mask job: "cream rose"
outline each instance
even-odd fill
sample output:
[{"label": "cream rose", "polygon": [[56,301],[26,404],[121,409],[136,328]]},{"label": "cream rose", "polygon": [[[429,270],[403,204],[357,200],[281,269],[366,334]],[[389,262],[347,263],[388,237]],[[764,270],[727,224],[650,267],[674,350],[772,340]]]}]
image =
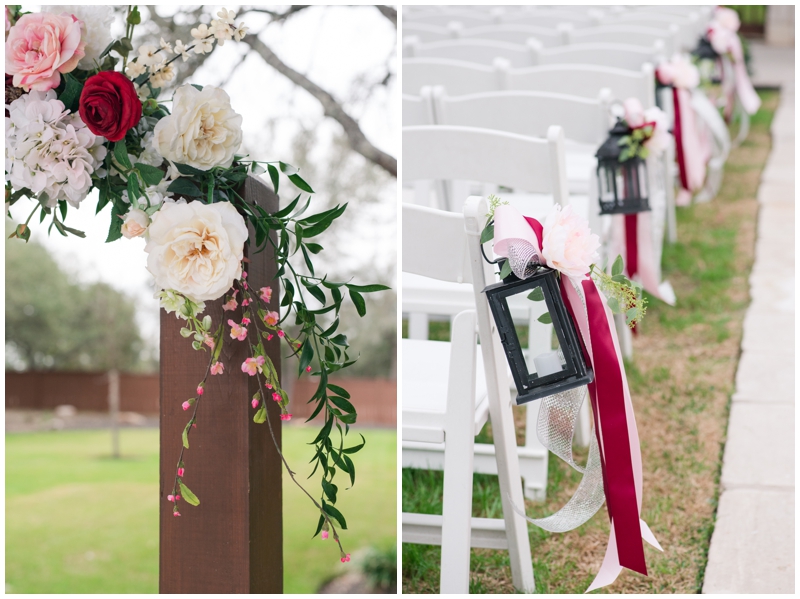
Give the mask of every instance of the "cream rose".
[{"label": "cream rose", "polygon": [[555,204],[548,214],[543,225],[542,254],[548,266],[559,271],[565,275],[576,280],[584,280],[589,271],[590,266],[598,257],[597,250],[600,246],[598,235],[592,234],[586,220],[575,214],[571,205],[562,208],[559,204]]},{"label": "cream rose", "polygon": [[154,275],[156,284],[160,289],[173,290],[197,302],[216,299],[222,296],[240,276],[244,244],[248,236],[247,226],[232,204],[225,202],[208,204],[198,201],[188,202],[167,200],[158,212],[154,214],[148,229],[149,239],[144,251],[148,252],[147,268]]},{"label": "cream rose", "polygon": [[150,219],[145,211],[138,209],[132,209],[125,215],[123,224],[121,228],[122,235],[126,238],[129,239],[143,235],[146,231],[150,223]]},{"label": "cream rose", "polygon": [[177,90],[174,96],[172,114],[160,120],[154,130],[154,146],[163,157],[175,163],[186,164],[205,171],[217,166],[229,167],[242,141],[242,117],[231,108],[230,99],[226,92],[213,86],[207,86],[201,91],[190,85],[184,85]]}]

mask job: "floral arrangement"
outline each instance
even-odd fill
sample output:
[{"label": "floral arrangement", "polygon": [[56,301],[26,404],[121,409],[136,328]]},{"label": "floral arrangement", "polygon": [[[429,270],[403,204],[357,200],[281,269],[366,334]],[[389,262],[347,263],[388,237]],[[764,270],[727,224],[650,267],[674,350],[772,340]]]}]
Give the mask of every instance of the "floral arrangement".
[{"label": "floral arrangement", "polygon": [[[598,236],[592,233],[586,220],[574,212],[571,205],[564,207],[554,203],[542,224],[541,250],[534,249],[533,260],[556,271],[559,277],[564,276],[576,284],[590,277],[606,297],[608,307],[616,314],[624,314],[629,327],[634,328],[646,314],[646,302],[641,285],[625,276],[623,257],[618,255],[608,273],[606,267],[598,267],[595,262],[599,257],[597,251],[601,245]],[[510,204],[495,195],[490,195],[487,222],[481,236],[481,244],[494,239],[494,219],[497,209]],[[514,272],[512,260],[504,260],[499,275],[502,280],[513,273],[523,279],[525,272]],[[551,318],[548,312],[539,317],[540,322],[549,323]],[[534,293],[528,298],[538,302],[544,299],[543,295]],[[494,249],[503,252],[507,251],[505,243]]]},{"label": "floral arrangement", "polygon": [[645,160],[652,153],[659,156],[668,148],[671,141],[671,136],[669,132],[669,118],[665,112],[656,106],[645,109],[637,98],[629,98],[623,102],[624,112],[624,120],[629,129],[630,133],[619,140],[619,144],[622,148],[619,159],[621,163],[635,156]]},{"label": "floral arrangement", "polygon": [[[93,190],[98,190],[97,214],[111,206],[107,242],[142,237],[146,240],[147,268],[153,274],[161,307],[187,322],[181,333],[196,350],[209,352],[206,373],[182,408],[193,412],[184,430],[170,501],[177,518],[180,500],[198,506],[199,499],[184,483],[184,457],[208,376],[224,376],[226,369],[235,368],[259,380],[260,393],[250,399],[255,423],[269,423],[268,402],[278,403],[283,421],[290,421],[289,398],[266,351],[267,343],[284,344],[299,363],[299,372],[320,376],[311,419],[322,413],[324,424],[312,443],[315,451],[312,461],[323,472],[319,502],[306,491],[320,513],[316,533],[327,539],[330,530],[339,546],[342,561],[350,561],[340,542],[336,527],[347,528],[344,516],[335,508],[337,489],[334,479],[337,469],[355,481],[355,469],[351,456],[364,447],[364,441],[345,448],[345,438],[358,416],[345,389],[328,383],[328,375],[352,364],[346,336],[337,332],[339,311],[347,294],[361,317],[367,312],[363,294],[388,289],[384,286],[333,282],[316,275],[312,258],[324,248],[313,240],[345,212],[347,204],[307,216],[313,188],[287,163],[254,161],[237,154],[242,141],[242,117],[234,111],[226,91],[212,86],[181,85],[168,100],[161,91],[176,78],[173,62],[213,51],[214,45],[243,39],[249,29],[230,10],[221,9],[209,25],[201,24],[191,30],[192,40],[161,41],[158,46],[144,44],[134,51],[133,34],[142,17],[136,5],[127,8],[125,37],[113,41],[108,31],[115,14],[110,6],[59,6],[28,14],[15,5],[6,7],[6,209],[26,197],[34,201],[29,217],[11,235],[27,241],[34,216],[62,235],[85,236],[64,223],[70,206],[77,209]],[[247,176],[267,172],[277,194],[282,175],[302,192],[285,207],[272,215],[239,193]],[[271,248],[277,264],[276,287],[248,288],[245,244],[251,253]],[[250,356],[241,365],[224,363],[221,351],[225,343],[247,343]],[[205,314],[206,302],[226,298],[220,315]],[[240,322],[224,315],[242,305],[244,312]],[[276,288],[281,290],[283,313],[271,301]],[[285,327],[291,315],[299,331],[292,337]],[[302,269],[295,266],[289,258],[302,255]],[[310,307],[305,298],[312,296],[319,307]],[[248,221],[256,234],[248,236]]]}]

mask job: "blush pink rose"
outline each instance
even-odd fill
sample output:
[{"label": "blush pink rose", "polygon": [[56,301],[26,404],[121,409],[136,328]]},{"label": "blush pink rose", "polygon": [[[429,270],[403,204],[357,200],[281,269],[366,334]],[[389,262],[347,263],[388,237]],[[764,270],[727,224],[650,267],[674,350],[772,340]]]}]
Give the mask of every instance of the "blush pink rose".
[{"label": "blush pink rose", "polygon": [[625,112],[625,120],[631,128],[641,127],[645,123],[644,114],[644,109],[642,104],[636,97],[632,97],[625,100],[623,104]]},{"label": "blush pink rose", "polygon": [[76,68],[79,61],[84,55],[85,42],[81,41],[81,21],[69,14],[57,15],[49,13],[34,13],[21,16],[10,30],[5,44],[5,71],[13,77],[13,84],[26,90],[47,91],[59,86],[61,74],[70,72]]},{"label": "blush pink rose", "polygon": [[717,23],[722,27],[730,31],[735,32],[739,30],[741,23],[738,13],[733,9],[717,6],[715,9],[713,17],[713,21]]},{"label": "blush pink rose", "polygon": [[598,257],[597,250],[600,246],[598,235],[592,234],[587,221],[575,213],[571,205],[562,208],[559,204],[555,204],[548,214],[543,225],[542,255],[548,266],[575,280],[584,280],[589,271],[591,265]]}]

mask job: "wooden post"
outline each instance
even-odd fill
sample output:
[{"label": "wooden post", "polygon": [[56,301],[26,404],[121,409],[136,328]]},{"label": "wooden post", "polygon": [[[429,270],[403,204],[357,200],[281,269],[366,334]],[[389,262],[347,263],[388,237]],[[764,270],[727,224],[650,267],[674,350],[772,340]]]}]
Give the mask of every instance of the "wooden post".
[{"label": "wooden post", "polygon": [[119,419],[120,397],[120,379],[118,370],[113,369],[108,372],[108,385],[109,389],[108,393],[109,413],[111,421],[112,449],[112,457],[116,459],[120,458],[119,443]]},{"label": "wooden post", "polygon": [[[240,366],[249,354],[245,343],[231,340],[227,333],[221,357],[225,367],[225,374],[209,377],[198,411],[197,427],[189,436],[190,447],[184,454],[186,469],[183,481],[201,500],[196,508],[181,500],[178,505],[182,517],[174,517],[166,495],[171,494],[181,442],[181,434],[192,413],[182,411],[181,404],[194,395],[196,386],[205,374],[209,353],[191,349],[191,339],[184,339],[179,333],[184,321],[161,311],[160,378],[160,593],[283,593],[281,463],[266,423],[255,425],[250,401],[258,389],[257,379],[242,372]],[[270,247],[260,253],[249,252],[248,282],[253,290],[270,284],[273,290],[271,310],[279,310],[279,290],[273,279],[277,269]],[[260,181],[251,177],[245,182],[243,196],[249,202],[256,202],[270,212],[278,210],[278,197]],[[268,402],[269,415],[277,441],[281,442],[280,412],[274,402]],[[276,369],[280,373],[280,349],[277,338],[266,347]],[[221,314],[222,299],[206,303],[206,311],[218,324]],[[224,318],[241,322],[242,311],[240,306],[235,312],[225,312]],[[250,225],[250,239],[255,238]]]}]

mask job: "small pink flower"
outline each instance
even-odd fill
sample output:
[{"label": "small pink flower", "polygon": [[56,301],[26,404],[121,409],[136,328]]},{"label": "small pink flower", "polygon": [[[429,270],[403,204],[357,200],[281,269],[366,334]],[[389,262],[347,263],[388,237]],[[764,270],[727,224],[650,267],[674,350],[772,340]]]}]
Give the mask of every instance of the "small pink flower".
[{"label": "small pink flower", "polygon": [[329,535],[328,531],[322,531],[321,534],[321,539],[325,540],[328,539]]},{"label": "small pink flower", "polygon": [[278,330],[278,332],[277,333],[280,338],[284,338],[285,334],[286,333],[282,330]]},{"label": "small pink flower", "polygon": [[245,317],[242,320],[242,326],[249,325],[251,322],[249,318]]},{"label": "small pink flower", "polygon": [[178,468],[177,473],[178,476],[181,477],[184,475],[185,470],[182,466],[181,468]]},{"label": "small pink flower", "polygon": [[199,385],[196,390],[198,396],[202,396],[204,393],[204,387],[201,385]]},{"label": "small pink flower", "polygon": [[247,329],[237,324],[232,320],[228,319],[228,324],[231,326],[230,337],[242,341],[247,338]]},{"label": "small pink flower", "polygon": [[285,414],[281,414],[280,418],[281,418],[282,421],[290,421],[292,417],[292,414],[287,414],[289,413]]},{"label": "small pink flower", "polygon": [[205,337],[203,343],[212,349],[214,349],[215,345],[214,339],[210,336],[207,334],[203,336]]},{"label": "small pink flower", "polygon": [[264,317],[265,323],[270,326],[274,326],[279,322],[280,316],[277,311],[267,311]]},{"label": "small pink flower", "polygon": [[248,275],[247,271],[242,270],[242,274],[241,278],[243,279],[246,279]]},{"label": "small pink flower", "polygon": [[193,423],[192,426],[192,428],[197,428],[197,424],[195,423]]},{"label": "small pink flower", "polygon": [[174,496],[171,494],[167,496],[168,502],[174,502],[175,500]]},{"label": "small pink flower", "polygon": [[265,386],[267,389],[271,389],[273,388],[271,384],[267,382],[266,384],[265,382]]},{"label": "small pink flower", "polygon": [[181,500],[181,496],[180,495],[176,495],[175,500],[176,498],[176,502]]},{"label": "small pink flower", "polygon": [[341,557],[341,561],[342,563],[349,562],[350,560],[350,554],[347,554],[343,557]]},{"label": "small pink flower", "polygon": [[243,362],[241,367],[242,371],[253,377],[257,373],[263,372],[261,367],[264,363],[264,359],[263,356],[259,356],[255,358],[248,358]]},{"label": "small pink flower", "polygon": [[246,290],[250,287],[248,287],[248,284],[245,280],[242,284],[244,289]]},{"label": "small pink flower", "polygon": [[223,374],[224,372],[224,364],[218,361],[211,365],[210,372],[213,375]]},{"label": "small pink flower", "polygon": [[242,300],[242,306],[244,307],[248,306],[251,302],[251,300],[246,298]]},{"label": "small pink flower", "polygon": [[259,400],[254,398],[253,400],[252,398],[251,404],[254,409],[258,407],[259,403]]},{"label": "small pink flower", "polygon": [[295,345],[295,348],[298,349],[300,348],[302,344],[301,342],[297,342]]},{"label": "small pink flower", "polygon": [[178,512],[178,511],[174,511],[173,514],[173,516],[178,517],[182,515]]},{"label": "small pink flower", "polygon": [[311,366],[307,366],[306,368],[306,372],[311,372],[312,369]]},{"label": "small pink flower", "polygon": [[266,303],[270,303],[272,295],[272,291],[271,287],[262,287],[259,291],[260,299]]},{"label": "small pink flower", "polygon": [[223,305],[223,310],[226,311],[230,311],[235,310],[238,306],[238,305],[237,301],[233,298],[232,297],[229,301],[224,304]]},{"label": "small pink flower", "polygon": [[191,404],[187,401],[184,401],[182,405],[183,410],[186,411],[190,408]]},{"label": "small pink flower", "polygon": [[280,393],[276,392],[275,391],[272,395],[273,400],[276,401],[281,401],[282,399],[282,397]]},{"label": "small pink flower", "polygon": [[270,333],[269,335],[268,333],[267,340],[270,341],[272,339],[274,335]]}]

